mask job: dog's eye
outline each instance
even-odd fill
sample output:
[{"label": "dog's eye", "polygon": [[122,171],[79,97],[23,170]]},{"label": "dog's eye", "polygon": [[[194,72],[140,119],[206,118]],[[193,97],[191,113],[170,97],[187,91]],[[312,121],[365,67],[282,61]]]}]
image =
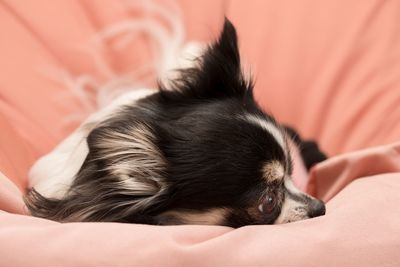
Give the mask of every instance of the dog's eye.
[{"label": "dog's eye", "polygon": [[268,194],[264,200],[259,206],[258,208],[260,211],[261,212],[267,214],[271,213],[274,209],[276,204],[276,199],[274,195],[272,194]]}]

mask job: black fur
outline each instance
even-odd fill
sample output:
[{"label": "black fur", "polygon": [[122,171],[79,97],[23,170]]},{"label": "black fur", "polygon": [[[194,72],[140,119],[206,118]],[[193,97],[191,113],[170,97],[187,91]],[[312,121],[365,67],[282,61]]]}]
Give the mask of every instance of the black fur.
[{"label": "black fur", "polygon": [[[245,119],[249,115],[258,117],[275,125],[280,128],[272,117],[261,110],[253,98],[253,83],[244,77],[241,68],[236,33],[232,24],[226,19],[222,33],[218,40],[208,48],[195,67],[180,71],[180,77],[170,83],[168,87],[160,85],[159,92],[141,100],[133,105],[124,106],[118,112],[95,127],[87,138],[89,153],[72,186],[66,197],[61,200],[44,198],[32,189],[25,200],[33,215],[61,221],[111,221],[156,224],[169,224],[184,223],[179,217],[163,216],[166,211],[205,212],[214,209],[222,209],[227,213],[219,224],[237,227],[248,224],[260,224],[273,223],[278,216],[286,191],[282,183],[268,183],[262,173],[263,166],[269,162],[276,161],[281,163],[287,175],[291,173],[291,163],[290,156],[269,132]],[[132,142],[126,136],[139,129],[149,133],[146,140],[151,142],[160,155],[154,162],[154,171],[138,168],[127,176],[151,188],[148,194],[133,193],[117,184],[123,177],[109,170],[123,162],[135,162],[136,158],[146,156],[129,153],[129,147],[104,148],[104,144]],[[261,214],[255,210],[266,192],[272,192],[276,198],[278,203],[271,214]],[[116,155],[112,157],[106,157],[109,150]]]}]

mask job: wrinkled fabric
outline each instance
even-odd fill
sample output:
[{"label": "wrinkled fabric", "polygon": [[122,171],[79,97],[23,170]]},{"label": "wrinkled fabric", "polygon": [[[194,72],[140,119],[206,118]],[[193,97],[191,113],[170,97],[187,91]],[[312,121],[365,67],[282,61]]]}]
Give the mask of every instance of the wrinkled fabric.
[{"label": "wrinkled fabric", "polygon": [[217,226],[156,226],[110,223],[70,223],[62,224],[32,217],[0,212],[0,240],[1,262],[3,266],[36,266],[40,267],[53,266],[103,266],[107,267],[118,266],[340,266],[398,266],[400,259],[398,253],[399,249],[400,217],[394,214],[400,214],[399,173],[391,173],[360,179],[352,183],[327,203],[327,214],[323,217],[282,225],[250,226],[234,229]]},{"label": "wrinkled fabric", "polygon": [[[400,266],[400,230],[400,144],[400,36],[397,29],[400,24],[400,1],[359,0],[243,1],[200,1],[180,0],[187,40],[206,41],[217,37],[225,13],[237,27],[245,72],[251,72],[255,78],[255,96],[262,107],[283,122],[295,127],[304,137],[316,139],[331,158],[315,166],[307,179],[299,161],[295,161],[297,185],[328,202],[326,216],[284,225],[250,226],[237,229],[215,226],[170,226],[166,227],[112,223],[74,223],[62,224],[29,216],[23,203],[22,195],[27,185],[27,172],[36,159],[49,151],[79,125],[87,114],[87,108],[67,86],[52,76],[58,70],[67,71],[71,76],[90,75],[100,81],[107,81],[116,75],[129,73],[149,61],[149,36],[135,36],[136,41],[120,50],[116,40],[93,42],[93,38],[100,30],[144,14],[128,10],[124,1],[102,1],[80,0],[38,1],[2,0],[0,7],[0,164],[0,266],[273,266]],[[171,6],[171,1],[155,1],[161,5]]]}]

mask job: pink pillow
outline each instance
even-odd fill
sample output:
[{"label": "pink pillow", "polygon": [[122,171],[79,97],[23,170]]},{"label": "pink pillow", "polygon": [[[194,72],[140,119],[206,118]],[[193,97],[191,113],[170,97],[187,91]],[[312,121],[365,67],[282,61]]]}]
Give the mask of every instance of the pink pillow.
[{"label": "pink pillow", "polygon": [[19,135],[15,130],[8,122],[4,116],[0,113],[0,159],[0,173],[8,177],[14,186],[18,187],[22,192],[27,185],[27,172],[34,161],[34,156],[31,148],[27,145],[25,140],[19,136]]}]

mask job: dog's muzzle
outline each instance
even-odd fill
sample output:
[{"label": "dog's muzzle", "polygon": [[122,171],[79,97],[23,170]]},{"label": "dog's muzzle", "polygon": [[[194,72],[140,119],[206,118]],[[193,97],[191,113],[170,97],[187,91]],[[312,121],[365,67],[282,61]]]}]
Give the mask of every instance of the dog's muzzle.
[{"label": "dog's muzzle", "polygon": [[311,203],[309,204],[308,209],[308,215],[311,219],[312,218],[320,216],[325,215],[326,210],[325,205],[323,202],[317,199],[313,199]]}]

